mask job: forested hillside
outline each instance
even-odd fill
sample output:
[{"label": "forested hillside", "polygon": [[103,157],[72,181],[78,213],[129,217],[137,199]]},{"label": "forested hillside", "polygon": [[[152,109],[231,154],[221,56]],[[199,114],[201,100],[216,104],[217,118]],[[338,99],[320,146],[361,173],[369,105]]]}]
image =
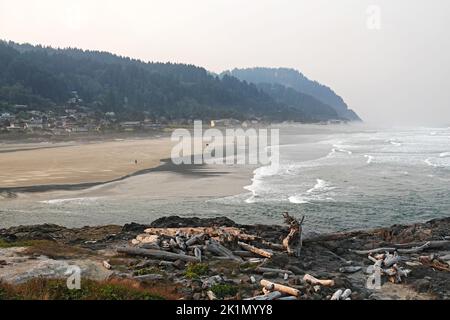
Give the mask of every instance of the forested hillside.
[{"label": "forested hillside", "polygon": [[229,75],[217,76],[200,67],[182,64],[145,62],[115,55],[105,52],[84,51],[77,49],[56,49],[38,46],[22,45],[10,42],[0,42],[0,108],[4,109],[14,105],[26,105],[30,108],[42,110],[56,109],[67,105],[68,101],[74,97],[74,92],[84,106],[103,112],[114,112],[119,115],[141,117],[164,117],[168,119],[199,119],[232,118],[242,119],[259,118],[275,121],[283,121],[287,120],[309,122],[342,118],[324,104],[305,96],[300,99],[281,99],[280,96],[291,96],[295,93],[278,89],[276,93]]}]

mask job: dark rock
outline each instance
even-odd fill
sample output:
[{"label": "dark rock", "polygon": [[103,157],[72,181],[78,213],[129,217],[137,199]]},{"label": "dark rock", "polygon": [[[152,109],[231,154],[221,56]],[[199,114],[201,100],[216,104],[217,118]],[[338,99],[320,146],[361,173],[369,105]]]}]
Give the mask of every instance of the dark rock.
[{"label": "dark rock", "polygon": [[294,274],[299,275],[306,273],[300,268],[294,265],[288,265],[287,264],[286,269],[292,271]]},{"label": "dark rock", "polygon": [[129,223],[131,224],[127,224],[122,228],[122,232],[133,232],[140,233],[145,232],[143,231],[149,227],[147,226],[135,223]]},{"label": "dark rock", "polygon": [[250,276],[244,274],[244,275],[240,277],[240,282],[243,284],[251,283],[251,281]]},{"label": "dark rock", "polygon": [[267,272],[263,273],[263,278],[272,279],[276,278],[278,277],[278,273],[276,272]]},{"label": "dark rock", "polygon": [[17,241],[18,237],[13,234],[3,234],[5,235],[1,235],[0,239],[1,239],[7,242],[13,242]]},{"label": "dark rock", "polygon": [[211,218],[207,218],[203,219],[199,218],[182,218],[178,216],[171,217],[164,217],[157,220],[151,223],[151,227],[160,228],[169,228],[192,227],[208,227],[219,226],[234,227],[239,226],[235,222],[225,217]]},{"label": "dark rock", "polygon": [[193,296],[193,300],[201,300],[202,298],[202,294],[200,293],[194,293]]},{"label": "dark rock", "polygon": [[431,287],[431,284],[429,280],[425,279],[420,279],[418,280],[417,280],[412,284],[416,291],[420,293],[424,293],[429,291]]},{"label": "dark rock", "polygon": [[277,266],[284,266],[288,264],[289,262],[289,257],[285,254],[274,254],[271,260],[271,264],[273,264]]},{"label": "dark rock", "polygon": [[202,289],[202,282],[199,280],[192,280],[191,283],[191,288],[194,293],[201,293]]},{"label": "dark rock", "polygon": [[174,262],[173,265],[176,268],[180,270],[184,269],[185,267],[185,262],[182,261],[182,260],[178,260]]}]

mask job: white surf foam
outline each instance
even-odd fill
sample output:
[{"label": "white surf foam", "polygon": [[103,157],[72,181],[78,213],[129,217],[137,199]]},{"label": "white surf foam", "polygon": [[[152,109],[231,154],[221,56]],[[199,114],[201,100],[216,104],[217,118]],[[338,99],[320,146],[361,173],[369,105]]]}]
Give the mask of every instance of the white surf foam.
[{"label": "white surf foam", "polygon": [[374,157],[370,155],[366,155],[364,156],[367,160],[367,164],[371,164],[373,162],[374,158]]},{"label": "white surf foam", "polygon": [[334,189],[329,182],[326,181],[321,179],[317,179],[317,182],[315,186],[307,191],[308,194],[322,192],[329,191]]},{"label": "white surf foam", "polygon": [[440,166],[436,164],[431,161],[433,159],[429,158],[423,161],[429,166],[434,167],[438,167]]},{"label": "white surf foam", "polygon": [[345,153],[349,155],[352,155],[353,153],[352,151],[344,149],[344,147],[339,145],[333,145],[334,151],[334,153],[338,152],[341,153]]},{"label": "white surf foam", "polygon": [[299,195],[295,195],[297,196],[292,196],[288,198],[289,202],[295,204],[306,204],[311,203],[303,197]]},{"label": "white surf foam", "polygon": [[81,203],[86,202],[95,201],[99,199],[98,197],[88,197],[86,198],[75,198],[59,199],[55,199],[43,201],[41,201],[39,202],[45,204],[54,205],[68,203],[72,202],[77,203]]},{"label": "white surf foam", "polygon": [[402,143],[399,142],[394,140],[389,140],[389,142],[391,145],[398,146],[402,146]]}]

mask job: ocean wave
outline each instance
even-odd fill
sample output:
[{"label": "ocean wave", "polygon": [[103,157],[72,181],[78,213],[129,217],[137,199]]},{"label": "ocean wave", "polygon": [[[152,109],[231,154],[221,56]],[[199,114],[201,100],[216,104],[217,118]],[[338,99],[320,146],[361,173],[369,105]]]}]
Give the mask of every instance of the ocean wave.
[{"label": "ocean wave", "polygon": [[341,153],[345,153],[349,155],[352,155],[353,153],[352,151],[344,149],[344,147],[340,145],[333,145],[333,149],[332,152],[337,153],[337,152]]},{"label": "ocean wave", "polygon": [[324,192],[329,191],[334,189],[329,182],[326,181],[321,179],[317,179],[317,182],[314,187],[308,190],[307,192],[308,194],[320,192]]},{"label": "ocean wave", "polygon": [[445,158],[450,157],[450,152],[444,152],[439,155],[441,158]]},{"label": "ocean wave", "polygon": [[370,155],[364,155],[364,156],[367,160],[367,164],[371,164],[373,161],[374,157]]},{"label": "ocean wave", "polygon": [[434,163],[431,161],[433,159],[429,158],[423,161],[429,166],[434,167],[436,168],[440,166],[439,165]]},{"label": "ocean wave", "polygon": [[399,141],[393,140],[392,139],[388,141],[391,145],[398,146],[402,146],[402,143],[398,142]]},{"label": "ocean wave", "polygon": [[306,204],[310,203],[314,201],[336,201],[330,196],[330,192],[336,188],[331,185],[333,184],[321,179],[317,179],[317,181],[313,188],[310,189],[305,192],[306,193],[294,195],[288,198],[290,203],[299,204]]},{"label": "ocean wave", "polygon": [[88,197],[84,198],[75,198],[59,199],[55,199],[43,201],[40,201],[40,203],[52,205],[62,204],[67,203],[71,203],[71,202],[79,204],[86,202],[88,202],[95,201],[99,199],[98,197]]},{"label": "ocean wave", "polygon": [[306,204],[310,203],[309,201],[305,199],[305,197],[297,195],[298,196],[292,196],[288,198],[289,202],[295,204]]}]

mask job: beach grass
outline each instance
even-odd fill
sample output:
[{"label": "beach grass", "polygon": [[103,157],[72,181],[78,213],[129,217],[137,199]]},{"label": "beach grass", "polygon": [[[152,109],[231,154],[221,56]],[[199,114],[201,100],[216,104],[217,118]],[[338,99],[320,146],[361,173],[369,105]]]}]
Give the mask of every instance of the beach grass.
[{"label": "beach grass", "polygon": [[81,281],[81,290],[69,290],[65,280],[37,278],[29,281],[25,283],[13,286],[5,283],[0,283],[0,300],[158,300],[175,299],[179,297],[173,294],[167,286],[165,287],[152,286],[151,288],[141,288],[132,282],[107,281],[101,282],[90,280]]}]

